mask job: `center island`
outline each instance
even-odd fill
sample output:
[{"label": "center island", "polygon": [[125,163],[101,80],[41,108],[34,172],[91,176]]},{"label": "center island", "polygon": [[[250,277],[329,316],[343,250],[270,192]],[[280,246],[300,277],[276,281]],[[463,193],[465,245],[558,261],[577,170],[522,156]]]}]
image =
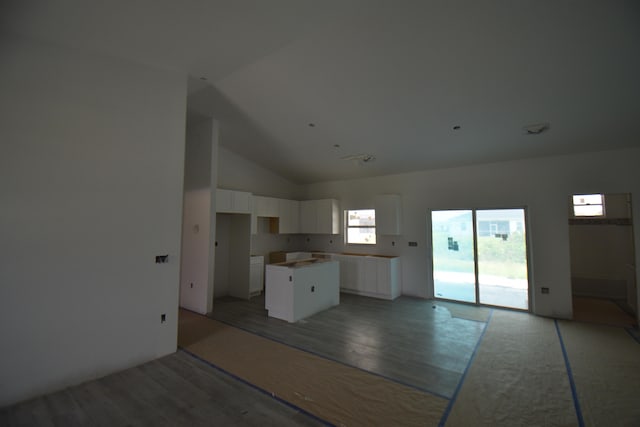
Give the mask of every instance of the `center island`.
[{"label": "center island", "polygon": [[265,290],[265,306],[269,316],[290,322],[294,322],[339,304],[340,292],[340,283],[339,262],[324,258],[310,258],[266,265]]}]

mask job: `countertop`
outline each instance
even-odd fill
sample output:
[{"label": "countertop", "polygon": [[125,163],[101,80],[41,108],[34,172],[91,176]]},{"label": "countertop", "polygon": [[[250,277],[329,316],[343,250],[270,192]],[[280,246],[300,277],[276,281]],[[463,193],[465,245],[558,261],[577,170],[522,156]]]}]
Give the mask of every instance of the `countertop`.
[{"label": "countertop", "polygon": [[328,258],[309,258],[305,259],[301,259],[271,264],[269,265],[284,267],[293,268],[297,268],[306,266],[316,264],[327,262],[331,262],[332,260]]}]

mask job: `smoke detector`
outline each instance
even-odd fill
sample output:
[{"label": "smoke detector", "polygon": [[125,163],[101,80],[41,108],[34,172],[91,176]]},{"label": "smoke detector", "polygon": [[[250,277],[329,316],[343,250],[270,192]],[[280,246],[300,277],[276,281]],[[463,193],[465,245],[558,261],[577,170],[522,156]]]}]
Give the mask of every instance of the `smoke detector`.
[{"label": "smoke detector", "polygon": [[528,135],[536,135],[540,134],[544,132],[550,128],[550,124],[548,123],[537,123],[539,124],[535,124],[524,126],[523,129],[524,133]]}]

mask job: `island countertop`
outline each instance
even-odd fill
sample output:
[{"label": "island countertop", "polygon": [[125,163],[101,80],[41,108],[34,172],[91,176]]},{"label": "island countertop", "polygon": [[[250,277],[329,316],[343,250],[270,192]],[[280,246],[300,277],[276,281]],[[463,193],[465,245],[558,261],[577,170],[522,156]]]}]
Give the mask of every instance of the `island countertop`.
[{"label": "island countertop", "polygon": [[276,266],[292,268],[297,268],[319,263],[330,262],[332,260],[328,258],[316,258],[314,257],[312,258],[299,259],[295,260],[282,262],[271,264],[269,265]]}]

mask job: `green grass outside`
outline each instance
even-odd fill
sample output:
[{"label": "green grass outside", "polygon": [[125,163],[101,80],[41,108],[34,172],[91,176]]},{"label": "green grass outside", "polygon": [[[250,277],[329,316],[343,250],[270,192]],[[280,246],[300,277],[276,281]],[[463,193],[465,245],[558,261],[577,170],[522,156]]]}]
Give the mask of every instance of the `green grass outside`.
[{"label": "green grass outside", "polygon": [[[525,241],[523,233],[514,233],[505,240],[492,236],[478,237],[479,267],[480,274],[494,275],[514,279],[527,279]],[[438,232],[434,234],[433,246],[434,256],[434,270],[439,271],[474,273],[473,254],[473,242],[470,234],[453,236],[449,233]],[[459,250],[455,251],[448,248],[448,237],[452,237],[458,242]]]}]

